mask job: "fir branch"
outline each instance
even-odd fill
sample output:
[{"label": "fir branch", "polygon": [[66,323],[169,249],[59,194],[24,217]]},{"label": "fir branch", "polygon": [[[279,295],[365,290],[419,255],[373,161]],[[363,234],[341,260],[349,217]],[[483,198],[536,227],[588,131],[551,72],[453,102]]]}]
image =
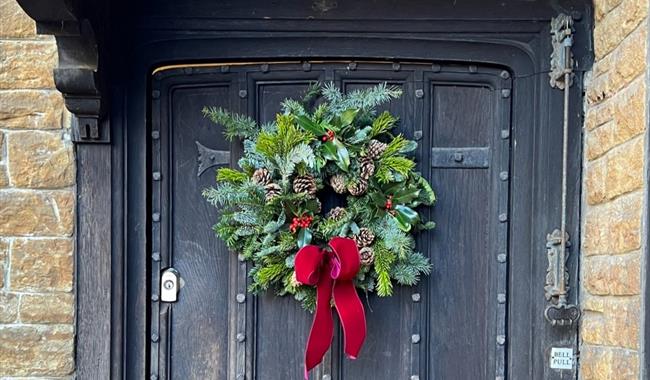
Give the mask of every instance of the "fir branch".
[{"label": "fir branch", "polygon": [[244,138],[253,138],[258,134],[259,129],[255,121],[248,116],[232,113],[219,107],[204,107],[202,111],[203,115],[211,120],[213,123],[222,125],[224,129],[224,134],[228,140],[232,141],[235,137]]},{"label": "fir branch", "polygon": [[322,94],[329,105],[331,114],[337,115],[348,109],[360,109],[362,113],[372,113],[376,107],[389,101],[401,97],[402,91],[398,86],[389,86],[385,83],[381,83],[375,86],[366,89],[356,90],[344,95],[333,83],[328,83],[323,87]]},{"label": "fir branch", "polygon": [[415,252],[403,259],[398,261],[394,267],[392,268],[391,275],[400,285],[412,286],[416,285],[419,281],[421,274],[430,275],[432,267],[428,259],[419,252]]},{"label": "fir branch", "polygon": [[398,154],[403,150],[409,145],[409,140],[405,139],[403,135],[400,134],[390,141],[381,156],[383,158],[389,157]]},{"label": "fir branch", "polygon": [[315,82],[311,82],[309,87],[305,93],[301,101],[304,106],[307,107],[318,98],[321,94],[322,90],[322,86],[320,82],[316,81]]},{"label": "fir branch", "polygon": [[277,280],[281,279],[284,274],[289,270],[283,263],[276,263],[261,267],[255,274],[254,280],[264,289],[268,288],[269,285]]},{"label": "fir branch", "polygon": [[314,312],[316,305],[316,287],[300,286],[297,290],[295,294],[295,299],[301,302],[302,307],[306,310],[310,312]]},{"label": "fir branch", "polygon": [[397,120],[394,116],[387,111],[383,111],[372,123],[372,128],[369,134],[369,138],[375,137],[384,133],[390,132],[394,127]]},{"label": "fir branch", "polygon": [[283,113],[286,115],[292,114],[297,115],[302,115],[306,113],[306,111],[303,104],[300,102],[293,99],[285,99],[282,103],[281,105],[283,110]]},{"label": "fir branch", "polygon": [[233,215],[233,219],[237,222],[242,224],[245,225],[251,226],[255,226],[259,223],[259,219],[255,212],[251,210],[247,210],[245,211],[235,212]]},{"label": "fir branch", "polygon": [[382,297],[393,295],[392,294],[393,287],[390,276],[390,270],[392,265],[396,258],[395,254],[385,246],[384,242],[380,239],[373,245],[374,253],[374,267],[377,278],[377,294]]},{"label": "fir branch", "polygon": [[[376,170],[375,176],[379,182],[385,184],[391,182],[397,182],[406,179],[415,166],[415,163],[411,160],[405,157],[399,156],[391,156],[380,159],[378,168]],[[400,178],[395,175],[399,174]]]},{"label": "fir branch", "polygon": [[412,253],[415,246],[415,240],[411,235],[402,231],[393,217],[386,215],[382,220],[375,228],[375,234],[382,237],[383,242],[386,248],[396,253],[399,258],[402,259],[408,256]]},{"label": "fir branch", "polygon": [[[264,167],[270,170],[274,169],[270,161],[257,151],[255,141],[247,139],[243,141],[244,153],[243,157],[239,160],[238,164],[242,169],[247,170],[251,172],[256,169]],[[269,130],[264,132],[270,132]]]},{"label": "fir branch", "polygon": [[307,167],[312,167],[315,161],[315,156],[311,147],[305,143],[301,143],[294,147],[284,156],[275,156],[275,162],[281,175],[283,180],[286,181],[294,172],[297,165],[303,162]]},{"label": "fir branch", "polygon": [[217,182],[221,182],[240,183],[244,182],[248,177],[245,173],[229,168],[220,168],[217,172],[217,176],[216,178]]},{"label": "fir branch", "polygon": [[293,148],[300,144],[308,144],[314,137],[296,126],[291,115],[278,115],[276,120],[277,128],[277,132],[263,132],[258,135],[256,146],[256,150],[269,159],[273,159],[277,156],[283,157],[290,153]]}]

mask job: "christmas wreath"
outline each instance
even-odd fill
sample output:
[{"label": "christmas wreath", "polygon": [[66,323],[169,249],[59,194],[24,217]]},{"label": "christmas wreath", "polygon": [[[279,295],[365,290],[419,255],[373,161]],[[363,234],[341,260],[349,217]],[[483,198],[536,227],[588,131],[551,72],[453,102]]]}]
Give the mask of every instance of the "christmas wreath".
[{"label": "christmas wreath", "polygon": [[[425,222],[416,210],[417,206],[434,204],[435,196],[427,181],[417,172],[411,155],[418,143],[393,134],[398,119],[386,111],[377,114],[376,107],[402,95],[400,89],[385,84],[344,94],[332,84],[312,86],[302,101],[286,99],[274,122],[259,126],[251,118],[213,107],[203,108],[204,115],[223,127],[226,138],[243,140],[243,155],[238,163],[241,170],[222,168],[217,171],[217,186],[204,191],[204,197],[221,211],[214,230],[231,250],[239,254],[249,263],[250,292],[259,292],[272,288],[280,295],[291,294],[308,309],[313,310],[317,305],[317,291],[321,290],[320,270],[326,267],[334,280],[349,282],[352,292],[338,294],[334,284],[334,302],[338,307],[356,296],[355,288],[385,296],[392,295],[393,283],[414,286],[422,274],[429,274],[431,269],[428,258],[415,250],[415,232],[435,226],[432,222]],[[330,294],[322,302],[329,308]],[[351,308],[363,307],[355,301]],[[356,355],[353,348],[348,353]],[[365,333],[365,318],[362,327]]]}]

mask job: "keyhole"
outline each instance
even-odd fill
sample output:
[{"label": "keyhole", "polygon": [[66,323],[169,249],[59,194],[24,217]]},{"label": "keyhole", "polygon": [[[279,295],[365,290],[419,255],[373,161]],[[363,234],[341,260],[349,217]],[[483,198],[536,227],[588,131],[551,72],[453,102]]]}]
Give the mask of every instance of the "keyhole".
[{"label": "keyhole", "polygon": [[173,281],[170,280],[166,280],[163,285],[166,290],[171,290],[174,286],[174,285]]}]

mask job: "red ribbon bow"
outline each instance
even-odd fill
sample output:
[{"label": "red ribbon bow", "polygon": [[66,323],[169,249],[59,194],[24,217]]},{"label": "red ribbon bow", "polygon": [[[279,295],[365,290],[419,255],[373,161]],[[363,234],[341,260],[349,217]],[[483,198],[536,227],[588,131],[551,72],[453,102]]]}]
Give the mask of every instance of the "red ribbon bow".
[{"label": "red ribbon bow", "polygon": [[349,358],[356,359],[365,339],[366,333],[366,323],[364,309],[356,290],[353,281],[360,268],[360,259],[358,249],[355,242],[348,238],[335,237],[329,241],[329,248],[322,249],[314,245],[306,245],[298,251],[295,261],[296,278],[300,282],[307,285],[315,285],[317,289],[316,309],[305,353],[305,378],[308,379],[308,371],[320,363],[331,344],[333,337],[333,317],[330,308],[330,300],[334,298],[334,305],[337,311],[343,328],[344,342],[344,351]]}]

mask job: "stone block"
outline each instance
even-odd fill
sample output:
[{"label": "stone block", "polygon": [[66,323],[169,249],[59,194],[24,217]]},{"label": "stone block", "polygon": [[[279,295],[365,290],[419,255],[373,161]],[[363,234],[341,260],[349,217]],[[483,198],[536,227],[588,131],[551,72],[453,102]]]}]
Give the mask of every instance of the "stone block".
[{"label": "stone block", "polygon": [[13,323],[17,321],[18,316],[18,312],[19,298],[16,294],[3,292],[0,292],[0,323]]},{"label": "stone block", "polygon": [[587,197],[587,202],[589,205],[593,205],[601,203],[606,199],[607,191],[606,183],[607,171],[607,161],[604,159],[599,159],[585,166],[584,170],[585,182],[585,189]]},{"label": "stone block", "polygon": [[35,37],[36,33],[36,28],[35,23],[22,9],[18,4],[16,0],[0,0],[0,15],[2,15],[2,21],[0,24],[0,38],[16,38]]},{"label": "stone block", "polygon": [[634,351],[608,347],[600,347],[588,345],[584,345],[581,350],[580,361],[580,378],[583,380],[601,380],[605,379],[612,380],[639,380],[639,360],[638,353]]},{"label": "stone block", "polygon": [[72,236],[74,221],[74,193],[70,191],[39,191],[17,190],[0,190],[0,235],[11,236]]},{"label": "stone block", "polygon": [[5,283],[5,271],[7,266],[7,262],[9,255],[10,244],[9,240],[5,239],[0,239],[0,288],[3,288]]},{"label": "stone block", "polygon": [[0,326],[0,366],[3,376],[68,376],[74,371],[74,332],[71,325],[51,325],[47,326],[29,325],[19,325],[17,326]]},{"label": "stone block", "polygon": [[581,324],[581,335],[584,343],[588,344],[612,346],[633,349],[639,349],[639,344],[641,313],[641,304],[638,296],[624,297],[613,297],[587,296],[583,298],[583,307],[584,311]]},{"label": "stone block", "polygon": [[63,141],[60,133],[33,131],[9,133],[7,137],[9,174],[12,186],[27,188],[57,188],[68,187],[74,184],[75,176],[73,151],[71,143]]},{"label": "stone block", "polygon": [[53,239],[16,239],[13,243],[11,252],[10,285],[11,290],[30,291],[71,291],[73,283],[73,239]]},{"label": "stone block", "polygon": [[20,323],[41,324],[54,324],[58,323],[65,324],[72,324],[74,320],[74,297],[72,293],[51,293],[47,294],[26,294],[22,295],[20,305]]},{"label": "stone block", "polygon": [[2,90],[0,94],[0,128],[11,129],[60,129],[62,124],[64,103],[62,96],[57,90]]},{"label": "stone block", "polygon": [[45,89],[43,88],[54,89],[54,84],[52,70],[57,64],[57,53],[56,44],[52,41],[38,41],[0,40],[0,79],[0,89]]},{"label": "stone block", "polygon": [[643,191],[637,191],[617,198],[610,202],[587,208],[584,217],[584,231],[582,243],[584,255],[620,254],[640,249],[642,231],[641,231],[643,208]]},{"label": "stone block", "polygon": [[605,181],[605,195],[606,199],[612,199],[618,196],[642,188],[644,181],[644,136],[639,136],[633,140],[607,153],[606,158],[607,173]]},{"label": "stone block", "polygon": [[582,266],[583,270],[583,285],[588,292],[593,295],[637,295],[641,293],[641,261],[639,252],[620,256],[597,256],[584,258]]},{"label": "stone block", "polygon": [[611,52],[615,48],[644,21],[648,13],[648,5],[646,0],[624,0],[617,6],[606,12],[601,12],[602,16],[594,27],[594,46],[595,58],[598,60]]}]

